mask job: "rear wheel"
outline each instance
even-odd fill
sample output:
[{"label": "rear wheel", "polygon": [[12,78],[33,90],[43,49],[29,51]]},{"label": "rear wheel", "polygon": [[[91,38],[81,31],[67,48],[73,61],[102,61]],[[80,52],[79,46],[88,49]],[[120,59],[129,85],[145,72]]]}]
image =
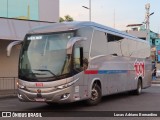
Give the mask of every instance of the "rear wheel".
[{"label": "rear wheel", "polygon": [[100,87],[96,84],[93,84],[91,92],[91,97],[87,100],[87,104],[90,105],[97,105],[101,100],[101,98],[102,96]]},{"label": "rear wheel", "polygon": [[134,92],[136,95],[140,95],[142,92],[142,83],[141,79],[138,79],[137,88]]}]

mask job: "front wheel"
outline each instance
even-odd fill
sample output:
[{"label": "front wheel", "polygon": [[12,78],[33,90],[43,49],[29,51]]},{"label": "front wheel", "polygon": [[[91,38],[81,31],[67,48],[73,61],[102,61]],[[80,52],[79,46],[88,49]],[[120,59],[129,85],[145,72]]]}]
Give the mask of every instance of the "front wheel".
[{"label": "front wheel", "polygon": [[100,87],[96,84],[94,84],[91,91],[91,97],[87,100],[87,104],[90,105],[97,105],[101,100],[101,98],[102,96]]}]

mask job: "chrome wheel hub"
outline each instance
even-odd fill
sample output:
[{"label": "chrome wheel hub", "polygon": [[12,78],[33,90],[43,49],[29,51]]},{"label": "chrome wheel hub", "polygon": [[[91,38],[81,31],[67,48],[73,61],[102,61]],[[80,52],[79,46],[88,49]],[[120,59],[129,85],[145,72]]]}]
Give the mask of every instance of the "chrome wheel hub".
[{"label": "chrome wheel hub", "polygon": [[98,91],[96,89],[92,89],[91,94],[91,98],[92,100],[96,100],[98,97]]}]

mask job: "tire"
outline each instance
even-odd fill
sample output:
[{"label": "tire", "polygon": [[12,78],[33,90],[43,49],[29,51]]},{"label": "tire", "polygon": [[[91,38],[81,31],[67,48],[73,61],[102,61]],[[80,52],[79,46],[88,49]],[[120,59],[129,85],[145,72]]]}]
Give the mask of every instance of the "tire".
[{"label": "tire", "polygon": [[90,97],[87,101],[87,104],[93,106],[93,105],[97,105],[101,100],[102,95],[100,87],[96,84],[93,84],[91,92],[91,99]]},{"label": "tire", "polygon": [[140,95],[142,92],[142,83],[141,79],[138,79],[137,88],[134,92],[135,95]]}]

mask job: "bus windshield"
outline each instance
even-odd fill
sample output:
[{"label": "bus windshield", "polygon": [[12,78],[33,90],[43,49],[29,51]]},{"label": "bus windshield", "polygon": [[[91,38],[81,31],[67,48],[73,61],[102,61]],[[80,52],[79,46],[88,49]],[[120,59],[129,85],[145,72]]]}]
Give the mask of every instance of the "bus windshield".
[{"label": "bus windshield", "polygon": [[70,39],[74,36],[74,32],[63,32],[59,33],[41,34],[31,35],[27,35],[24,41],[20,55],[19,66],[19,78],[28,81],[49,81],[56,80],[59,78],[58,77],[66,75],[70,73],[70,69],[71,57],[67,55],[66,51],[66,47],[69,40]]}]

